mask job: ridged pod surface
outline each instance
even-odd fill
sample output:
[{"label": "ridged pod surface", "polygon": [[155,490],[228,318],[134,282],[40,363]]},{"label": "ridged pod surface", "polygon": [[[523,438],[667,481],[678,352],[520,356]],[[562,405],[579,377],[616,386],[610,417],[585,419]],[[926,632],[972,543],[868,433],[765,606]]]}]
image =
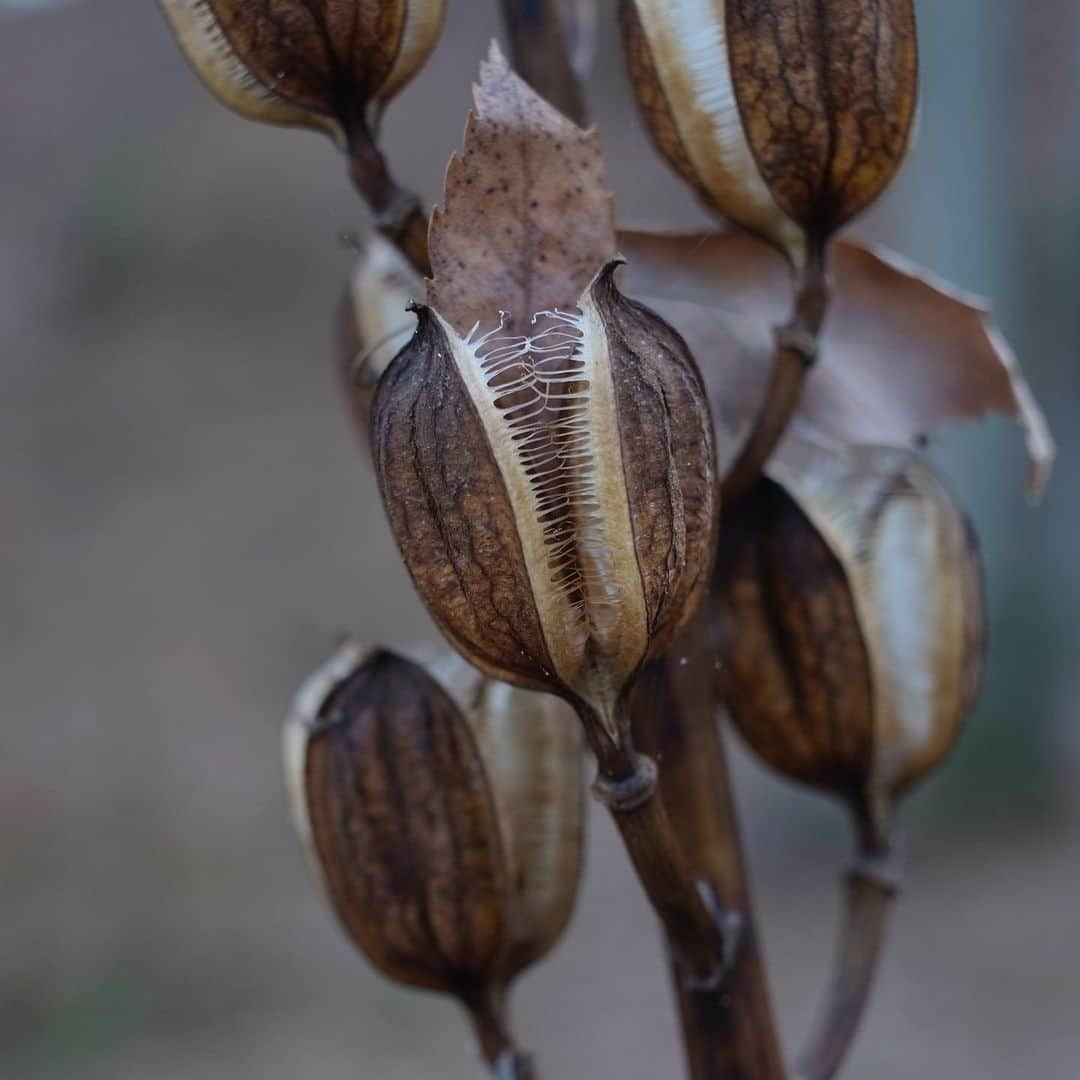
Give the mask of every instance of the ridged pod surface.
[{"label": "ridged pod surface", "polygon": [[351,126],[358,122],[374,127],[383,106],[417,71],[433,49],[441,27],[445,0],[158,0],[181,47],[207,86],[223,103],[249,118],[279,124],[312,127],[329,131],[339,142],[347,138]]},{"label": "ridged pod surface", "polygon": [[492,683],[458,657],[440,656],[420,663],[386,650],[365,651],[349,641],[303,684],[284,732],[285,768],[294,818],[340,920],[350,937],[385,975],[406,983],[470,998],[484,988],[498,988],[549,950],[567,924],[577,895],[583,835],[582,745],[579,727],[570,709],[557,699]]},{"label": "ridged pod surface", "polygon": [[843,455],[804,446],[789,450],[769,468],[773,477],[725,517],[713,589],[715,628],[721,657],[719,690],[738,729],[761,757],[780,772],[839,795],[853,805],[865,829],[883,836],[895,798],[939,763],[954,743],[979,687],[984,651],[985,618],[980,564],[973,532],[946,489],[926,465],[908,452],[862,447]]},{"label": "ridged pod surface", "polygon": [[917,49],[913,0],[623,0],[621,12],[625,53],[639,107],[656,147],[718,213],[780,246],[797,266],[804,259],[807,239],[818,243],[872,203],[890,182],[908,150],[914,121],[917,89]]}]

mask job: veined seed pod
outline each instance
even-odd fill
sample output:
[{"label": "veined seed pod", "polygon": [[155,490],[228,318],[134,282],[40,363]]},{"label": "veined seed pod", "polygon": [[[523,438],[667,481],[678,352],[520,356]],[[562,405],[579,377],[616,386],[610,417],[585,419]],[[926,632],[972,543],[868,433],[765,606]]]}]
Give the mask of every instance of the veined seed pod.
[{"label": "veined seed pod", "polygon": [[621,15],[625,50],[639,107],[658,150],[718,213],[780,246],[798,267],[809,243],[818,244],[875,200],[893,178],[911,140],[917,93],[917,48],[913,0],[774,0],[768,4],[726,0],[622,0]]},{"label": "veined seed pod", "polygon": [[570,918],[579,880],[583,831],[582,744],[572,711],[556,699],[492,683],[456,656],[441,656],[421,664],[381,649],[366,653],[349,641],[303,684],[285,729],[286,775],[297,829],[312,852],[338,916],[351,937],[383,973],[402,982],[461,996],[472,1009],[498,1007],[507,981],[550,950]]},{"label": "veined seed pod", "polygon": [[529,692],[486,677],[454,652],[444,649],[437,655],[421,658],[423,666],[457,702],[473,733],[494,798],[502,841],[511,902],[506,970],[509,978],[542,959],[559,939],[573,911],[580,879],[584,831],[584,750],[580,726],[569,707],[553,695]]},{"label": "veined seed pod", "polygon": [[376,385],[393,358],[412,336],[416,321],[407,309],[424,295],[423,279],[395,246],[375,232],[365,238],[352,270],[339,308],[337,362],[346,403],[365,446],[370,444],[370,413]]},{"label": "veined seed pod", "polygon": [[354,125],[360,122],[373,132],[384,104],[418,71],[434,47],[442,23],[444,0],[258,0],[160,0],[161,6],[184,53],[208,87],[225,104],[251,119],[293,126],[311,127],[328,131],[339,143],[347,140]]},{"label": "veined seed pod", "polygon": [[720,658],[720,692],[739,731],[766,762],[785,774],[841,796],[855,809],[866,847],[877,850],[887,846],[890,813],[897,796],[939,764],[953,744],[978,690],[983,660],[984,616],[980,565],[973,533],[950,495],[928,467],[908,452],[862,447],[841,455],[803,446],[773,462],[772,476],[725,517],[712,593]]},{"label": "veined seed pod", "polygon": [[382,495],[396,539],[418,590],[442,630],[465,657],[487,673],[526,688],[559,692],[584,715],[594,748],[621,746],[619,705],[632,677],[649,655],[663,651],[707,585],[715,523],[713,438],[705,391],[682,339],[658,317],[617,292],[612,262],[585,289],[574,311],[540,311],[529,335],[460,333],[433,308],[421,306],[415,337],[391,364],[378,387],[373,409],[373,449]]}]

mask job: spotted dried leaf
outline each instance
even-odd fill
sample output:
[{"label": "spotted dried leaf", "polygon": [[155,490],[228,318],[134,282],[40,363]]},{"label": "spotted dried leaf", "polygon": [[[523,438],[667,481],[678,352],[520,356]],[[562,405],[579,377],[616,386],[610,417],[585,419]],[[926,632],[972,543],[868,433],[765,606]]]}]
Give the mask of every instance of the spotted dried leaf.
[{"label": "spotted dried leaf", "polygon": [[[993,322],[986,301],[962,293],[888,250],[839,240],[833,252],[833,298],[814,370],[792,429],[825,443],[913,446],[948,422],[977,419],[993,411],[1015,419],[1024,433],[1030,462],[1029,493],[1038,497],[1048,481],[1055,448],[1045,420],[1009,346]],[[714,413],[725,429],[719,440],[730,453],[762,397],[775,348],[773,328],[785,321],[790,303],[790,275],[783,259],[768,245],[744,235],[630,232],[620,234],[620,247],[628,255],[627,288],[644,297],[685,335],[707,378]]]},{"label": "spotted dried leaf", "polygon": [[612,201],[604,181],[602,156],[596,132],[584,132],[542,99],[511,71],[497,46],[493,45],[474,92],[475,108],[467,120],[463,152],[452,158],[446,173],[443,203],[433,213],[429,241],[433,272],[428,301],[463,336],[475,325],[486,331],[498,325],[500,309],[509,312],[507,330],[524,334],[534,312],[571,308],[601,268],[615,253]]}]

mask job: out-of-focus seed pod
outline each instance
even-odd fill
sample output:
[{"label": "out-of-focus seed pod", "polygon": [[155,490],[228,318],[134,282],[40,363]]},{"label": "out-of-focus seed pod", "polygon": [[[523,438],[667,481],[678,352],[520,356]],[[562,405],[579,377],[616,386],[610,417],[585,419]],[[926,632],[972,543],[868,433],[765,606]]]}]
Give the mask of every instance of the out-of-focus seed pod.
[{"label": "out-of-focus seed pod", "polygon": [[495,979],[504,962],[509,921],[507,876],[495,806],[471,731],[451,698],[415,664],[380,649],[364,657],[348,646],[302,688],[286,738],[289,781],[301,834],[310,842],[332,903],[347,933],[383,973],[402,982],[450,993]]},{"label": "out-of-focus seed pod", "polygon": [[371,406],[376,385],[393,358],[409,342],[415,327],[415,319],[407,309],[424,296],[424,284],[418,273],[395,246],[375,232],[365,238],[352,270],[339,307],[337,364],[348,409],[365,446],[370,446]]},{"label": "out-of-focus seed pod", "polygon": [[384,504],[407,567],[430,612],[459,651],[485,672],[523,687],[560,693],[585,717],[594,749],[622,744],[618,706],[630,681],[648,655],[663,651],[708,584],[716,512],[714,446],[707,402],[698,372],[678,335],[654,314],[621,296],[614,284],[612,263],[596,277],[579,299],[576,312],[539,312],[529,337],[471,333],[463,338],[434,308],[420,307],[416,335],[384,373],[373,406],[373,448]]},{"label": "out-of-focus seed pod", "polygon": [[674,168],[718,213],[780,246],[798,266],[809,244],[820,244],[838,228],[872,203],[890,182],[907,152],[914,121],[917,89],[917,47],[913,0],[775,0],[769,4],[724,0],[622,0],[621,15],[625,50],[638,104],[656,146]]},{"label": "out-of-focus seed pod", "polygon": [[175,0],[159,0],[182,50],[210,89],[229,107],[255,120],[327,130],[340,142],[346,141],[358,124],[373,132],[384,104],[419,70],[436,43],[442,20],[445,0]]},{"label": "out-of-focus seed pod", "polygon": [[926,465],[908,452],[864,447],[842,454],[800,446],[772,463],[772,476],[724,518],[713,591],[721,692],[736,726],[759,756],[780,772],[841,796],[854,808],[867,849],[886,849],[891,810],[898,796],[937,765],[952,746],[978,690],[984,650],[984,613],[980,565],[974,535],[949,493]]},{"label": "out-of-focus seed pod", "polygon": [[560,700],[494,683],[454,654],[426,655],[420,663],[381,649],[366,653],[349,641],[302,685],[285,729],[286,774],[295,823],[312,854],[339,918],[350,936],[384,974],[403,982],[460,996],[469,1008],[502,1011],[501,997],[510,979],[546,954],[561,934],[572,912],[580,877],[584,811],[582,738],[573,712]]},{"label": "out-of-focus seed pod", "polygon": [[511,908],[506,969],[509,978],[543,958],[560,937],[572,913],[580,880],[584,830],[584,749],[580,725],[566,703],[551,695],[530,692],[484,676],[457,654],[445,649],[440,655],[423,661],[425,668],[457,701],[473,732],[493,794],[502,837]]}]

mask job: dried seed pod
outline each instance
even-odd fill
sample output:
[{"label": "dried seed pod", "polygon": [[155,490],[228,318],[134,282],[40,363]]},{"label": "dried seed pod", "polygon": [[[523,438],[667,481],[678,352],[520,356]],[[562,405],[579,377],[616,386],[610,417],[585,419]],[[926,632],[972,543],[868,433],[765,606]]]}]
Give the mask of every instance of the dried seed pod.
[{"label": "dried seed pod", "polygon": [[769,4],[714,0],[623,0],[621,14],[625,50],[639,107],[656,146],[674,168],[720,214],[780,246],[798,266],[808,243],[818,243],[873,202],[895,175],[911,140],[917,93],[917,48],[913,0],[775,0]]},{"label": "dried seed pod", "polygon": [[441,25],[445,0],[258,0],[159,0],[182,50],[208,87],[228,106],[250,118],[273,123],[323,129],[343,143],[357,123],[374,130],[383,106],[420,68],[434,47]]},{"label": "dried seed pod", "polygon": [[980,567],[974,536],[951,496],[927,466],[908,452],[862,447],[843,455],[799,445],[790,448],[771,466],[772,477],[725,517],[713,589],[721,693],[737,728],[765,761],[783,773],[841,796],[854,808],[868,849],[886,848],[891,808],[900,793],[935,767],[952,746],[978,690],[983,658],[984,616]]},{"label": "dried seed pod", "polygon": [[375,232],[365,238],[339,305],[337,362],[346,403],[365,447],[370,443],[370,412],[376,384],[393,358],[412,336],[416,321],[407,309],[424,295],[423,279],[395,246]]},{"label": "dried seed pod", "polygon": [[581,730],[571,709],[554,695],[533,693],[486,677],[455,653],[444,649],[440,655],[422,661],[426,669],[454,697],[472,730],[494,798],[502,838],[511,907],[506,971],[509,978],[543,958],[559,939],[572,913],[580,880],[584,830],[584,752]]},{"label": "dried seed pod", "polygon": [[618,705],[633,675],[649,655],[661,652],[695,606],[708,578],[715,518],[713,435],[704,388],[681,338],[653,313],[623,297],[614,286],[612,262],[585,289],[574,312],[540,311],[529,336],[460,334],[434,308],[420,307],[417,332],[380,381],[373,409],[373,448],[380,487],[394,534],[419,592],[444,633],[465,657],[489,674],[527,688],[554,691],[569,699],[587,720],[593,744],[620,744]]},{"label": "dried seed pod", "polygon": [[452,993],[491,980],[504,963],[509,920],[506,871],[494,802],[469,727],[451,699],[417,666],[381,649],[363,657],[349,647],[302,689],[287,740],[290,786],[301,834],[310,840],[333,906],[350,936],[384,974],[409,984]]},{"label": "dried seed pod", "polygon": [[312,853],[339,917],[352,938],[384,973],[397,980],[490,1004],[512,977],[542,957],[560,936],[572,911],[580,875],[584,809],[581,735],[571,710],[557,699],[492,683],[458,657],[445,655],[421,664],[381,649],[367,654],[350,641],[302,686],[285,730],[286,773],[296,826]]}]

